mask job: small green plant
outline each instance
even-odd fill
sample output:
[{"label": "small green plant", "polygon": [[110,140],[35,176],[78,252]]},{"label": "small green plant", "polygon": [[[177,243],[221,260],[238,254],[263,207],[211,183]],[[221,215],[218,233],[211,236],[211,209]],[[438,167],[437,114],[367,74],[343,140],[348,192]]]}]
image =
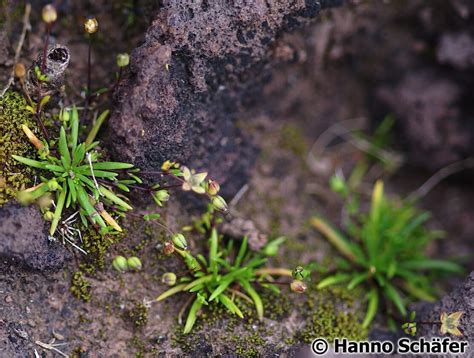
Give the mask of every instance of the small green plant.
[{"label": "small green plant", "polygon": [[[402,316],[406,316],[406,303],[408,299],[434,300],[434,291],[430,274],[437,272],[461,272],[461,267],[453,262],[431,259],[425,255],[426,246],[434,239],[440,237],[440,232],[428,230],[424,226],[430,215],[415,208],[414,204],[387,198],[384,194],[382,181],[377,181],[373,190],[369,213],[362,213],[357,209],[352,208],[351,213],[344,224],[345,230],[353,240],[347,239],[342,233],[320,217],[316,217],[311,220],[312,225],[343,255],[336,260],[337,273],[328,275],[317,284],[319,289],[336,284],[346,284],[349,291],[360,285],[364,285],[368,291],[367,296],[368,306],[363,326],[368,326],[384,301],[385,308],[395,307]],[[341,188],[341,182],[336,186]]]},{"label": "small green plant", "polygon": [[402,324],[401,328],[407,335],[414,336],[416,335],[418,325],[440,326],[440,331],[441,335],[450,334],[457,337],[462,337],[463,335],[459,328],[460,324],[460,320],[464,312],[460,311],[454,312],[449,314],[445,312],[441,313],[439,321],[416,321],[416,312],[412,311],[410,314],[409,321]]},{"label": "small green plant", "polygon": [[[278,282],[274,282],[273,276],[283,276],[292,277],[292,270],[280,268],[264,268],[267,259],[262,250],[258,252],[252,252],[247,249],[247,237],[244,237],[238,250],[234,250],[234,241],[229,241],[225,246],[215,226],[211,226],[208,246],[209,254],[207,259],[201,254],[194,256],[189,250],[185,239],[182,234],[175,235],[172,241],[165,243],[164,250],[166,254],[176,253],[183,259],[189,271],[187,275],[177,280],[174,274],[168,272],[163,279],[168,285],[175,285],[160,295],[156,300],[158,302],[180,292],[187,292],[191,294],[188,304],[184,306],[180,313],[179,322],[187,306],[191,304],[184,328],[185,335],[190,332],[197,318],[198,311],[204,306],[214,303],[221,304],[232,314],[243,319],[243,314],[236,302],[237,297],[254,305],[259,319],[263,318],[264,313],[262,301],[256,287],[261,286],[279,293]],[[295,292],[304,292],[306,285],[302,280],[294,280],[292,283],[295,288]],[[302,279],[307,276],[298,270],[296,279]]]},{"label": "small green plant", "polygon": [[[82,143],[78,142],[79,123],[78,112],[75,107],[62,116],[69,121],[63,121],[58,139],[51,151],[48,144],[41,141],[24,125],[23,129],[28,137],[38,150],[41,161],[14,155],[14,159],[28,166],[42,170],[44,174],[49,173],[48,177],[40,175],[41,183],[31,188],[18,192],[18,200],[24,204],[44,198],[48,202],[52,192],[54,197],[54,213],[46,209],[45,218],[51,219],[50,236],[54,235],[60,221],[64,209],[70,207],[78,211],[84,225],[88,226],[88,221],[106,231],[112,228],[118,231],[122,231],[116,220],[105,210],[105,206],[115,211],[125,211],[133,209],[126,201],[113,192],[110,186],[117,183],[126,188],[128,183],[135,182],[135,177],[132,173],[133,164],[118,162],[101,161],[99,153],[93,149],[100,143],[98,142]],[[120,171],[124,174],[129,174],[127,179],[123,180],[118,179]]]}]

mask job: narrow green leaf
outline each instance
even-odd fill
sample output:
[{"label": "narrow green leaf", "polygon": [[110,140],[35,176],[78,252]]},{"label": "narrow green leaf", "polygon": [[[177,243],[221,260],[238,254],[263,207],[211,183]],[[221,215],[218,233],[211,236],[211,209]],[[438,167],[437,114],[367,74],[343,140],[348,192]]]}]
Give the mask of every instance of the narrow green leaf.
[{"label": "narrow green leaf", "polygon": [[116,170],[133,168],[133,164],[126,163],[120,162],[97,162],[92,164],[94,170]]},{"label": "narrow green leaf", "polygon": [[73,153],[72,166],[75,167],[79,165],[84,159],[85,157],[86,149],[84,143],[82,143],[78,145]]},{"label": "narrow green leaf", "polygon": [[459,273],[463,272],[463,268],[457,264],[453,262],[443,260],[425,259],[418,259],[420,260],[407,261],[401,262],[400,266],[406,269],[413,270],[438,270]]},{"label": "narrow green leaf", "polygon": [[362,327],[367,328],[369,326],[376,314],[378,309],[378,304],[379,298],[378,293],[376,288],[373,288],[369,293],[367,297],[368,297],[368,306],[366,314],[364,319],[362,323]]},{"label": "narrow green leaf", "polygon": [[243,240],[239,249],[239,251],[234,263],[234,267],[238,267],[240,266],[245,254],[247,250],[248,237],[246,236],[244,236]]},{"label": "narrow green leaf", "polygon": [[79,117],[77,109],[78,108],[74,105],[71,112],[71,129],[69,146],[71,147],[72,152],[73,154],[75,150],[77,145],[78,140],[79,124]]},{"label": "narrow green leaf", "polygon": [[347,289],[350,290],[354,289],[355,287],[364,281],[367,280],[370,274],[368,272],[364,272],[354,276],[347,286]]},{"label": "narrow green leaf", "polygon": [[12,155],[13,158],[18,161],[28,166],[40,169],[45,169],[45,165],[48,165],[48,162],[44,161],[42,162],[19,156],[15,155]]},{"label": "narrow green leaf", "polygon": [[64,205],[67,192],[67,187],[66,183],[64,183],[62,189],[62,190],[59,194],[58,199],[56,204],[56,208],[54,213],[53,218],[50,229],[50,235],[53,236],[59,223]]},{"label": "narrow green leaf", "polygon": [[259,320],[262,320],[264,311],[263,310],[263,306],[261,298],[248,281],[244,280],[239,280],[239,281],[244,289],[252,299],[254,302]]},{"label": "narrow green leaf", "polygon": [[50,164],[45,164],[43,168],[54,172],[63,173],[65,172],[64,167],[58,165]]},{"label": "narrow green leaf", "polygon": [[244,317],[241,311],[238,307],[230,298],[223,294],[222,293],[219,297],[219,301],[225,306],[228,308],[231,313],[236,314],[241,318],[243,318]]},{"label": "narrow green leaf", "polygon": [[111,191],[101,185],[99,188],[100,191],[105,197],[121,207],[124,210],[132,210],[133,208],[126,202],[120,198]]},{"label": "narrow green leaf", "polygon": [[226,290],[228,286],[232,283],[233,280],[231,279],[227,279],[219,284],[219,285],[212,293],[209,299],[210,302],[217,298],[220,294]]},{"label": "narrow green leaf", "polygon": [[71,199],[72,203],[74,203],[78,200],[77,199],[76,185],[72,179],[68,177],[67,180],[68,185],[70,193],[71,193]]},{"label": "narrow green leaf", "polygon": [[387,296],[395,305],[403,317],[404,316],[405,316],[407,312],[406,313],[406,308],[401,297],[398,292],[391,284],[387,283],[385,284],[384,290],[387,295]]},{"label": "narrow green leaf", "polygon": [[311,225],[313,226],[324,235],[333,246],[337,249],[347,258],[352,262],[356,262],[357,260],[356,254],[354,252],[350,243],[343,235],[321,218],[316,217],[311,219]]},{"label": "narrow green leaf", "polygon": [[216,260],[217,256],[218,240],[218,236],[216,228],[212,228],[210,239],[210,251],[209,256],[210,270],[213,274],[215,277],[217,274],[218,269]]},{"label": "narrow green leaf", "polygon": [[104,110],[99,116],[93,125],[85,141],[85,144],[88,145],[92,143],[97,135],[103,123],[107,117],[109,113],[109,110]]},{"label": "narrow green leaf", "polygon": [[61,161],[63,164],[64,168],[68,170],[70,168],[71,162],[71,158],[69,150],[67,143],[66,135],[64,126],[63,128],[62,126],[60,130],[60,135],[58,144],[59,148],[59,152],[61,156]]},{"label": "narrow green leaf", "polygon": [[195,286],[200,284],[208,282],[211,280],[212,280],[212,275],[208,275],[199,278],[186,285],[184,289],[186,291],[191,289]]},{"label": "narrow green leaf", "polygon": [[187,283],[183,283],[175,286],[172,288],[166,291],[156,298],[156,301],[159,302],[175,294],[184,290],[187,285]]},{"label": "narrow green leaf", "polygon": [[325,278],[318,283],[317,288],[319,290],[326,287],[337,284],[342,283],[349,280],[351,276],[350,274],[340,273]]},{"label": "narrow green leaf", "polygon": [[198,299],[196,299],[193,303],[190,309],[187,319],[184,329],[183,333],[186,334],[190,332],[191,332],[192,328],[193,327],[197,317],[197,313],[200,309],[202,306],[202,302]]}]

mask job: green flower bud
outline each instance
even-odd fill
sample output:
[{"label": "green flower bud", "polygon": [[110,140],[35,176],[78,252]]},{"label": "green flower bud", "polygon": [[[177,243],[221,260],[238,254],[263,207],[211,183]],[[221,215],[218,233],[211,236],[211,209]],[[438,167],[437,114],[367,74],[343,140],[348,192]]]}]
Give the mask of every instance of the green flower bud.
[{"label": "green flower bud", "polygon": [[341,175],[335,174],[337,175],[333,175],[330,179],[330,187],[333,192],[343,195],[347,195],[348,189],[344,179]]},{"label": "green flower bud", "polygon": [[212,198],[212,203],[215,208],[220,211],[226,212],[228,208],[226,201],[220,196],[217,195]]},{"label": "green flower bud", "polygon": [[212,196],[217,195],[220,189],[220,187],[219,183],[211,179],[210,179],[207,184],[207,190],[208,194]]},{"label": "green flower bud", "polygon": [[70,114],[68,110],[62,110],[60,113],[60,117],[59,119],[64,122],[68,122],[70,118]]},{"label": "green flower bud", "polygon": [[116,56],[116,63],[118,67],[126,67],[128,64],[129,66],[129,55],[126,53],[121,53]]},{"label": "green flower bud", "polygon": [[134,270],[141,270],[142,266],[141,260],[137,257],[129,257],[127,260],[127,265],[129,269]]},{"label": "green flower bud", "polygon": [[177,279],[176,274],[175,274],[172,272],[168,272],[164,274],[163,273],[162,279],[161,281],[165,284],[169,286],[171,286],[175,285]]},{"label": "green flower bud", "polygon": [[187,243],[187,242],[183,234],[179,233],[172,236],[172,240],[175,246],[180,249],[186,250],[188,246]]},{"label": "green flower bud", "polygon": [[122,256],[116,256],[113,261],[112,264],[113,268],[120,272],[122,272],[127,271],[128,267],[126,258]]},{"label": "green flower bud", "polygon": [[48,181],[47,186],[48,184],[48,189],[51,191],[56,191],[59,187],[59,185],[56,179],[52,179]]},{"label": "green flower bud", "polygon": [[296,293],[303,293],[306,291],[307,287],[306,283],[300,280],[293,280],[290,285],[291,290]]}]

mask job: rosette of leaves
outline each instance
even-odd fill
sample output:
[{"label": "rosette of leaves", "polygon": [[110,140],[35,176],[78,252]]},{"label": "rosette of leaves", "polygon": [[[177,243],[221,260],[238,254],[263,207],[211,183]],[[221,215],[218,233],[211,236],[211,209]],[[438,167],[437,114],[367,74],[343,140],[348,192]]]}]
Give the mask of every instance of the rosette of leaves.
[{"label": "rosette of leaves", "polygon": [[263,319],[264,311],[261,298],[255,287],[257,285],[279,292],[278,287],[269,280],[269,276],[292,276],[292,270],[280,268],[262,268],[268,260],[261,252],[251,252],[247,250],[247,237],[244,238],[238,250],[234,250],[234,242],[230,241],[224,248],[220,243],[219,236],[216,228],[212,228],[209,241],[209,254],[207,259],[201,254],[194,256],[186,249],[181,249],[187,245],[174,245],[174,251],[182,257],[191,274],[180,279],[178,284],[160,295],[155,301],[161,301],[180,292],[187,292],[193,296],[184,329],[185,334],[190,333],[196,321],[199,310],[204,306],[215,303],[224,306],[228,312],[241,318],[245,317],[234,299],[238,297],[254,305],[259,319]]},{"label": "rosette of leaves", "polygon": [[135,175],[131,174],[125,179],[119,180],[119,173],[128,174],[128,171],[134,171],[132,164],[120,162],[100,161],[100,155],[95,149],[100,142],[88,140],[79,144],[79,119],[77,110],[75,106],[62,117],[66,119],[60,129],[59,138],[50,149],[48,144],[39,140],[27,127],[23,128],[28,137],[38,150],[40,160],[13,155],[14,159],[24,164],[41,170],[40,184],[18,193],[19,202],[29,203],[52,195],[54,199],[54,211],[51,218],[50,236],[54,235],[60,221],[63,211],[68,208],[78,210],[83,224],[87,226],[89,222],[106,232],[112,228],[121,232],[120,227],[105,208],[109,208],[117,212],[123,212],[132,209],[124,197],[117,195],[110,186],[117,186],[128,192],[128,185],[135,182]]},{"label": "rosette of leaves", "polygon": [[387,198],[384,194],[382,181],[377,181],[373,189],[370,209],[367,214],[355,209],[347,197],[351,210],[346,209],[350,214],[344,224],[345,231],[351,239],[320,217],[316,217],[311,220],[312,225],[340,252],[341,256],[336,258],[336,273],[327,276],[318,283],[318,289],[337,284],[345,284],[350,291],[360,285],[366,286],[368,306],[363,326],[367,328],[381,306],[385,306],[389,312],[393,306],[403,318],[407,315],[406,305],[411,300],[435,301],[435,293],[433,282],[436,273],[459,273],[463,269],[454,262],[429,258],[425,253],[428,244],[441,236],[440,232],[427,229],[424,224],[430,217],[429,213],[418,210],[412,202],[405,202]]}]

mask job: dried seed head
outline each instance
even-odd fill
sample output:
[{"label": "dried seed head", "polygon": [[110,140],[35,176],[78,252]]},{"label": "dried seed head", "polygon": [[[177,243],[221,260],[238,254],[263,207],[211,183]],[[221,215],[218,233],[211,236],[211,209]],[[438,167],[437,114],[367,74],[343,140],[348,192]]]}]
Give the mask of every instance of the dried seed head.
[{"label": "dried seed head", "polygon": [[116,62],[118,67],[127,67],[125,66],[129,65],[129,55],[126,53],[121,53],[123,54],[118,54],[116,57]]},{"label": "dried seed head", "polygon": [[57,19],[57,12],[55,8],[52,4],[48,4],[44,6],[42,10],[42,19],[45,23],[50,24],[56,21]]},{"label": "dried seed head", "polygon": [[302,282],[304,281],[297,280],[293,280],[290,285],[291,290],[296,293],[303,293],[306,291],[307,287],[306,283]]},{"label": "dried seed head", "polygon": [[166,241],[164,244],[163,249],[163,253],[166,255],[171,255],[175,250],[175,248],[173,242],[169,241]]},{"label": "dried seed head", "polygon": [[86,20],[84,24],[84,28],[87,33],[92,34],[98,31],[99,24],[96,18],[90,18]]},{"label": "dried seed head", "polygon": [[21,63],[17,63],[15,66],[14,70],[14,74],[16,78],[20,79],[24,78],[26,74],[26,70],[25,66]]}]

